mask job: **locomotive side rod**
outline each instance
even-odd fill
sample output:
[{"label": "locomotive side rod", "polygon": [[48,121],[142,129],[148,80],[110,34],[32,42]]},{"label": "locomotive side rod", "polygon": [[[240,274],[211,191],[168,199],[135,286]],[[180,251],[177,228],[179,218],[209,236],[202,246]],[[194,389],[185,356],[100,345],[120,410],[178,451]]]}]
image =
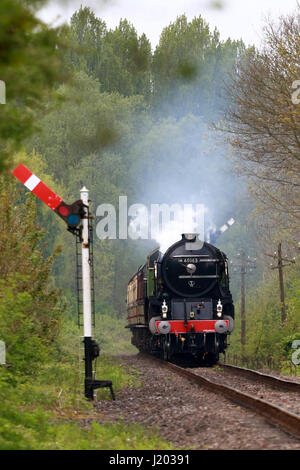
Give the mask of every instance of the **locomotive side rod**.
[{"label": "locomotive side rod", "polygon": [[284,409],[270,403],[266,401],[240,391],[240,390],[230,387],[208,379],[184,369],[178,366],[160,359],[153,359],[160,361],[161,364],[169,369],[199,385],[204,387],[213,392],[221,395],[227,398],[233,402],[252,410],[256,413],[262,416],[269,422],[287,432],[300,439],[300,416],[289,412]]}]

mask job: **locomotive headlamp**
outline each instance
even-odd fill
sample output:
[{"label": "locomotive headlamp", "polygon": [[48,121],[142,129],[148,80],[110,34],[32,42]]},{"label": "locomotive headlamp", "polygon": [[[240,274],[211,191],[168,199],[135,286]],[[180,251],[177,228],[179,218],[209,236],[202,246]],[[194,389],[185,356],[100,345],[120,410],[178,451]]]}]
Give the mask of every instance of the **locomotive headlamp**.
[{"label": "locomotive headlamp", "polygon": [[190,318],[193,319],[195,318],[195,314],[192,310],[190,313]]},{"label": "locomotive headlamp", "polygon": [[191,275],[193,275],[195,272],[197,268],[196,268],[195,264],[191,264],[191,263],[187,265],[186,268],[187,272]]},{"label": "locomotive headlamp", "polygon": [[220,317],[222,316],[223,308],[220,298],[217,305],[217,316]]},{"label": "locomotive headlamp", "polygon": [[158,277],[158,271],[157,262],[155,262],[154,265],[154,274],[156,280]]},{"label": "locomotive headlamp", "polygon": [[162,306],[162,316],[163,318],[167,318],[168,308],[168,307],[165,300],[164,299]]}]

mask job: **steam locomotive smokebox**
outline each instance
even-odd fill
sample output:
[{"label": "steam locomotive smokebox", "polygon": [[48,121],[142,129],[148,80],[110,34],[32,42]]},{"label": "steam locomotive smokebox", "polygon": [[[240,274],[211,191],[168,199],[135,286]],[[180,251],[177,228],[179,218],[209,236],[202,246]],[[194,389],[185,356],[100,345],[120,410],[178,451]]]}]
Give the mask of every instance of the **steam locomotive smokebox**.
[{"label": "steam locomotive smokebox", "polygon": [[212,290],[224,271],[224,261],[219,250],[212,246],[206,243],[202,243],[202,247],[199,251],[191,250],[186,250],[186,239],[184,238],[171,247],[164,255],[162,265],[162,274],[167,287],[176,295],[180,297],[198,297],[203,298],[204,295]]}]

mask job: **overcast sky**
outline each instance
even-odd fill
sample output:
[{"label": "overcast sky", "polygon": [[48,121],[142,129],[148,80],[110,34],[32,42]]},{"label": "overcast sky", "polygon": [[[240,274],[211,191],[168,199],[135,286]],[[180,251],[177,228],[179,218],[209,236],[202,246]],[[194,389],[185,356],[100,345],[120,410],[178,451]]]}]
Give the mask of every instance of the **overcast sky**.
[{"label": "overcast sky", "polygon": [[[236,39],[242,38],[246,44],[255,44],[259,46],[262,35],[262,25],[266,16],[271,15],[274,19],[281,14],[293,13],[297,5],[297,0],[224,0],[220,1],[210,0],[49,0],[48,5],[38,14],[45,22],[57,24],[68,21],[76,9],[81,6],[90,6],[97,16],[105,20],[109,28],[114,28],[119,22],[121,18],[126,18],[132,22],[139,34],[145,33],[152,43],[153,48],[157,45],[162,29],[175,20],[177,16],[185,13],[190,21],[195,16],[202,15],[212,27],[217,27],[221,34],[222,39],[229,37]],[[215,4],[223,4],[222,8],[218,8]]]}]

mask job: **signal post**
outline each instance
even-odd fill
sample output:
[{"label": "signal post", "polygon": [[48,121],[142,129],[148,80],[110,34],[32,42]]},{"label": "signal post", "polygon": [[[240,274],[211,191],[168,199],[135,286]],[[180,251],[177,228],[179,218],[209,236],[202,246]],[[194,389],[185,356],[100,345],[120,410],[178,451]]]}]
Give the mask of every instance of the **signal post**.
[{"label": "signal post", "polygon": [[82,245],[82,279],[83,301],[83,322],[85,370],[85,394],[90,400],[93,396],[92,379],[93,376],[92,363],[94,356],[92,337],[92,322],[91,299],[91,287],[90,282],[91,278],[90,271],[90,255],[89,251],[90,246],[89,231],[89,208],[88,191],[85,187],[81,189],[81,199],[84,209],[84,213],[82,219],[81,241]]},{"label": "signal post", "polygon": [[68,205],[24,165],[21,164],[13,171],[13,175],[60,217],[64,220],[67,225],[67,230],[80,239],[82,246],[81,252],[82,260],[82,283],[83,317],[84,349],[85,375],[85,388],[84,392],[87,399],[93,400],[94,396],[94,390],[103,387],[109,387],[111,392],[112,398],[115,399],[111,381],[107,380],[95,380],[93,372],[93,360],[99,356],[100,349],[96,341],[92,339],[92,312],[91,289],[91,255],[90,248],[91,244],[90,233],[90,223],[88,190],[85,187],[81,189],[81,199],[76,201],[72,204]]}]

